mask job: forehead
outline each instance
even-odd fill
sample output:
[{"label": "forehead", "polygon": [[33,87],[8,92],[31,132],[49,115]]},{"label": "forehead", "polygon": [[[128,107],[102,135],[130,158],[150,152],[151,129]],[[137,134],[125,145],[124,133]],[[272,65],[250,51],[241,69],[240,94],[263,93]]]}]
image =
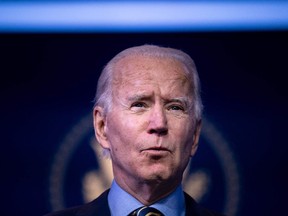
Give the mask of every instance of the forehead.
[{"label": "forehead", "polygon": [[129,82],[130,83],[136,83],[142,80],[154,82],[160,82],[169,80],[172,81],[186,82],[190,80],[186,71],[185,67],[182,62],[174,59],[165,57],[143,56],[128,56],[118,61],[114,66],[113,84],[117,85]]}]

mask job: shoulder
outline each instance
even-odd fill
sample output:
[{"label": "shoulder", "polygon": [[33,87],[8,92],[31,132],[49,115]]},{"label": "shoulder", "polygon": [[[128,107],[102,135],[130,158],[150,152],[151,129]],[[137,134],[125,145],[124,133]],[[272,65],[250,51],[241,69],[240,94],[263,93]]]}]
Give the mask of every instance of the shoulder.
[{"label": "shoulder", "polygon": [[189,215],[198,216],[226,216],[223,214],[217,213],[210,210],[204,208],[200,205],[190,196],[186,193],[184,193],[185,197],[186,211],[186,216],[191,216]]},{"label": "shoulder", "polygon": [[54,212],[48,214],[43,216],[88,216],[97,215],[95,214],[100,215],[99,213],[101,213],[101,215],[110,215],[107,198],[109,190],[108,190],[103,193],[97,198],[91,202],[86,204],[74,207],[69,208]]}]

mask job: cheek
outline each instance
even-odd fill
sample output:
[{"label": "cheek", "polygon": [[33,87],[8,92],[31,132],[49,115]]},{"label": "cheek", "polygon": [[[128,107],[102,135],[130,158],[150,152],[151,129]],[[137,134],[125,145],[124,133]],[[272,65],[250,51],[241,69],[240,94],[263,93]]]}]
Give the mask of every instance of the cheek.
[{"label": "cheek", "polygon": [[109,120],[109,124],[107,128],[107,136],[110,143],[111,149],[112,147],[114,151],[120,151],[123,149],[128,150],[132,144],[133,146],[135,142],[136,141],[138,136],[140,135],[144,128],[143,120],[140,118],[135,118],[133,115],[132,117],[128,115],[122,116],[120,114],[118,118],[110,118]]},{"label": "cheek", "polygon": [[173,119],[170,119],[170,125],[172,130],[174,130],[175,134],[176,134],[180,137],[184,137],[182,138],[188,137],[192,133],[193,129],[191,122],[190,124],[190,119],[188,117],[184,117],[176,118],[178,117],[173,117]]},{"label": "cheek", "polygon": [[175,129],[175,139],[177,139],[179,144],[181,145],[178,145],[178,148],[182,149],[182,151],[186,152],[191,150],[193,142],[193,129],[192,125],[186,122],[182,122],[177,126],[179,127],[173,129]]},{"label": "cheek", "polygon": [[126,115],[125,118],[125,119],[122,123],[122,127],[124,127],[126,131],[125,132],[125,136],[133,141],[133,140],[136,141],[139,136],[143,135],[147,131],[148,123],[147,117],[145,114],[141,115],[134,114],[130,115]]}]

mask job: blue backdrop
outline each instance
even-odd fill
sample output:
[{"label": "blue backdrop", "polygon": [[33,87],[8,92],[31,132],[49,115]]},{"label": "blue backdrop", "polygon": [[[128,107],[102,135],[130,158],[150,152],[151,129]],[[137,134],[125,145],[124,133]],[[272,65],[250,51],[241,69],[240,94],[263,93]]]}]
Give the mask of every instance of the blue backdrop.
[{"label": "blue backdrop", "polygon": [[83,176],[92,170],[99,170],[100,164],[90,146],[92,136],[90,116],[98,76],[102,68],[110,58],[123,49],[131,46],[149,43],[179,48],[189,53],[196,62],[202,83],[202,94],[205,108],[206,130],[201,138],[199,151],[192,163],[191,170],[195,172],[201,169],[207,178],[203,178],[207,183],[209,190],[202,192],[201,204],[222,211],[227,209],[235,215],[282,215],[286,213],[287,175],[288,152],[287,133],[287,69],[288,31],[261,31],[256,32],[219,32],[189,33],[87,34],[0,34],[1,112],[1,204],[0,215],[41,215],[61,206],[71,206],[85,202],[83,195]]}]

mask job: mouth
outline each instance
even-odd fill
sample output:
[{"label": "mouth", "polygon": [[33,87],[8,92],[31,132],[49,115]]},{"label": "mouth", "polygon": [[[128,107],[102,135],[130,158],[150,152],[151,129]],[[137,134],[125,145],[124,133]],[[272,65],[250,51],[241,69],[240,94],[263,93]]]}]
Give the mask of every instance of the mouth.
[{"label": "mouth", "polygon": [[153,154],[160,154],[172,152],[167,148],[161,147],[151,147],[143,150],[141,151],[144,152],[145,152]]}]

